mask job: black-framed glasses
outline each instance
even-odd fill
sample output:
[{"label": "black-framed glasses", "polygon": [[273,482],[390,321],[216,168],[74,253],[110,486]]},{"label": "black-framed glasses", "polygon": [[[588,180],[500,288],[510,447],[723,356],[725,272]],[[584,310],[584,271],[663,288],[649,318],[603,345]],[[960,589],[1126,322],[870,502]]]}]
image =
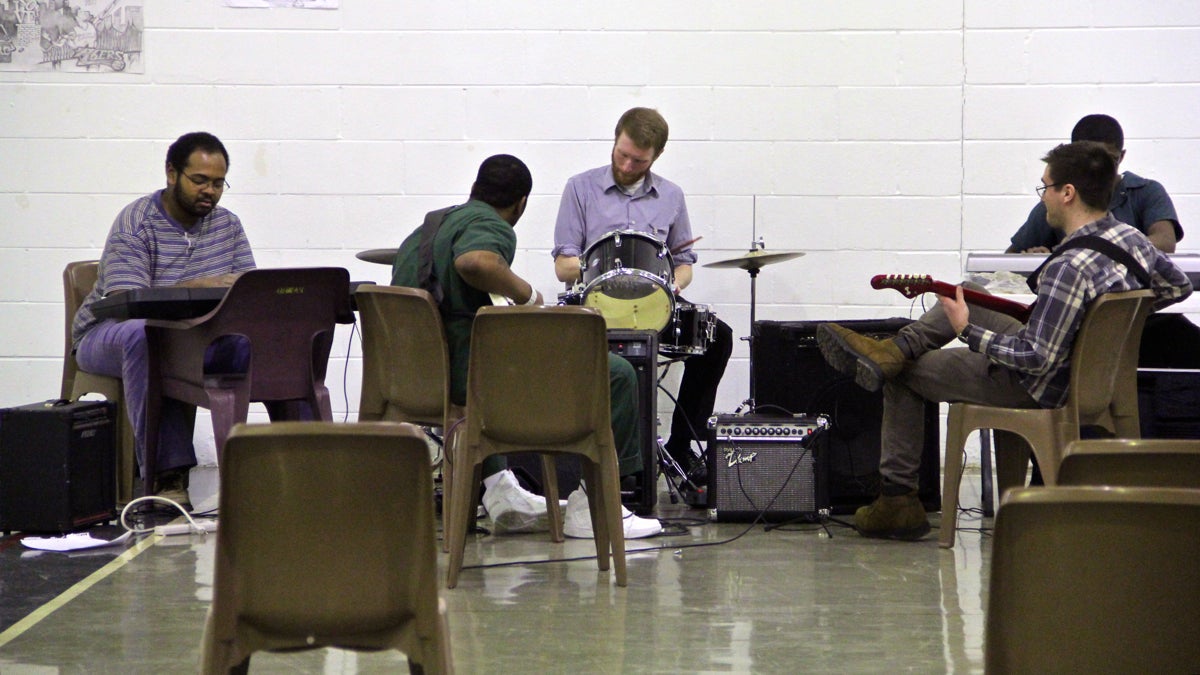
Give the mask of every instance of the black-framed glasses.
[{"label": "black-framed glasses", "polygon": [[220,192],[230,188],[230,184],[225,179],[211,179],[187,174],[181,172],[189,181],[199,189],[210,186],[216,191]]},{"label": "black-framed glasses", "polygon": [[1039,197],[1043,197],[1046,190],[1052,187],[1056,187],[1060,184],[1054,183],[1050,184],[1043,184],[1039,185],[1034,189]]}]

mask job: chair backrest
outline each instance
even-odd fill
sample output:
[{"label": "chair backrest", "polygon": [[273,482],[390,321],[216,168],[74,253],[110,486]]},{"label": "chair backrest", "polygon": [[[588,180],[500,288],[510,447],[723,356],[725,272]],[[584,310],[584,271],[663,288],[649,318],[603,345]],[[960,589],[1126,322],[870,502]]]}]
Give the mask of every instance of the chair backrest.
[{"label": "chair backrest", "polygon": [[1200,491],[1158,488],[1055,487],[1011,489],[998,510],[994,535],[985,634],[985,671],[991,673],[1200,672],[1200,614],[1196,604],[1200,596]]},{"label": "chair backrest", "polygon": [[412,425],[382,422],[354,424],[315,422],[278,422],[267,425],[236,425],[228,439],[220,471],[220,525],[217,534],[213,605],[205,638],[206,652],[220,654],[214,661],[235,664],[253,651],[331,646],[353,649],[401,648],[432,672],[444,670],[424,659],[436,658],[438,595],[433,487],[423,433]]},{"label": "chair backrest", "polygon": [[98,277],[98,260],[93,260],[69,262],[64,269],[63,278],[65,318],[65,334],[63,368],[60,397],[70,400],[78,367],[73,353],[72,326],[76,312],[96,284]]},{"label": "chair backrest", "polygon": [[587,307],[484,307],[477,313],[472,330],[467,393],[467,443],[472,443],[481,434],[496,442],[515,445],[530,444],[552,450],[557,445],[575,443],[595,433],[611,433],[609,403],[606,324],[602,315]]},{"label": "chair backrest", "polygon": [[1073,345],[1068,406],[1075,412],[1077,421],[1086,424],[1105,417],[1116,401],[1119,406],[1133,406],[1132,414],[1136,415],[1136,366],[1143,324],[1152,307],[1153,293],[1149,289],[1103,294],[1094,300],[1085,315]]},{"label": "chair backrest", "polygon": [[[218,306],[202,317],[171,324],[192,326],[187,335],[174,335],[164,351],[162,368],[164,375],[179,376],[191,382],[203,381],[202,360],[195,357],[216,338],[227,335],[244,335],[251,344],[250,401],[275,401],[303,398],[316,382],[323,386],[335,325],[338,319],[349,313],[349,274],[344,268],[274,268],[249,270],[237,279]],[[296,367],[299,362],[309,367]]]},{"label": "chair backrest", "polygon": [[403,421],[446,427],[449,404],[449,364],[446,341],[438,307],[429,293],[421,289],[391,286],[364,285],[355,294],[361,323],[363,364],[363,378],[358,419]]},{"label": "chair backrest", "polygon": [[1059,468],[1057,485],[1103,485],[1137,487],[1174,487],[1200,489],[1200,440],[1174,439],[1131,440],[1126,439],[1094,439],[1075,441],[1069,444]]}]

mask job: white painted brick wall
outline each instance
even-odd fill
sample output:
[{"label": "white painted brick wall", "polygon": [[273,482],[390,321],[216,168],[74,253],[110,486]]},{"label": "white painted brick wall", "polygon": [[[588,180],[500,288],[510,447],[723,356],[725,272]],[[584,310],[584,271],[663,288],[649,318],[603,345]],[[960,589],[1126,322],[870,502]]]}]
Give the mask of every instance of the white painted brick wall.
[{"label": "white painted brick wall", "polygon": [[[865,285],[875,272],[913,272],[958,279],[966,250],[1001,250],[1034,203],[1042,153],[1066,137],[1078,116],[1105,111],[1121,119],[1128,137],[1127,168],[1164,182],[1189,230],[1200,212],[1200,177],[1193,158],[1200,152],[1200,4],[1177,0],[1137,8],[1110,0],[873,2],[799,3],[787,0],[568,3],[552,0],[506,3],[346,0],[339,11],[233,10],[210,0],[146,0],[145,74],[0,73],[0,384],[0,407],[56,396],[62,352],[61,270],[67,261],[96,257],[115,213],[133,198],[161,186],[166,145],[185,130],[208,129],[224,138],[232,155],[231,190],[222,202],[243,217],[260,265],[345,265],[355,279],[387,282],[389,270],[353,258],[359,249],[396,246],[427,211],[464,198],[480,160],[499,151],[522,156],[534,173],[534,195],[518,231],[521,247],[514,268],[548,295],[557,293],[549,253],[558,198],[568,175],[606,162],[616,116],[634,104],[660,108],[672,124],[672,142],[656,168],[687,191],[703,264],[735,255],[763,236],[769,249],[806,250],[805,257],[765,269],[758,279],[757,319],[846,319],[917,315],[921,306]],[[688,297],[712,306],[740,337],[749,333],[749,277],[743,271],[699,269]],[[337,418],[355,413],[360,375],[359,345],[343,327],[338,333],[328,379]],[[748,395],[748,345],[739,339],[716,408],[731,411]],[[197,426],[203,460],[211,461],[211,433],[204,418]],[[1200,250],[1198,230],[1179,249]]]}]

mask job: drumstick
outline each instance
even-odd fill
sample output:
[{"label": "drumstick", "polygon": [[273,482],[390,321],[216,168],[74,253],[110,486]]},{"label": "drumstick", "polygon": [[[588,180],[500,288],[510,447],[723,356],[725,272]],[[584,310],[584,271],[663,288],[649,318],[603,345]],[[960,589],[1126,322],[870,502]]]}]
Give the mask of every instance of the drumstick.
[{"label": "drumstick", "polygon": [[703,236],[700,236],[693,239],[684,242],[671,249],[670,252],[673,256],[678,253],[685,248],[697,242],[703,238]]}]

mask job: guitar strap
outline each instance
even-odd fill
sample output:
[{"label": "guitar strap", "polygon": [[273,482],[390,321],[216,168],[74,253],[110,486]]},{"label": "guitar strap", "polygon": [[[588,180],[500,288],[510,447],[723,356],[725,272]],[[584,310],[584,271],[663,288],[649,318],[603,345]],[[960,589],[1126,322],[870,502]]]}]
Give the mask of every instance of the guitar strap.
[{"label": "guitar strap", "polygon": [[436,275],[433,262],[433,246],[434,240],[446,215],[460,206],[453,206],[428,212],[420,229],[421,234],[419,242],[418,257],[419,264],[418,273],[419,287],[431,294],[440,307],[444,302],[444,294]]},{"label": "guitar strap", "polygon": [[1076,249],[1089,249],[1100,253],[1117,263],[1125,265],[1136,278],[1148,289],[1151,285],[1151,277],[1147,270],[1126,250],[1108,240],[1096,235],[1086,235],[1068,241],[1063,244],[1047,257],[1029,277],[1027,283],[1032,292],[1036,293],[1041,272],[1048,263],[1069,250]]}]

